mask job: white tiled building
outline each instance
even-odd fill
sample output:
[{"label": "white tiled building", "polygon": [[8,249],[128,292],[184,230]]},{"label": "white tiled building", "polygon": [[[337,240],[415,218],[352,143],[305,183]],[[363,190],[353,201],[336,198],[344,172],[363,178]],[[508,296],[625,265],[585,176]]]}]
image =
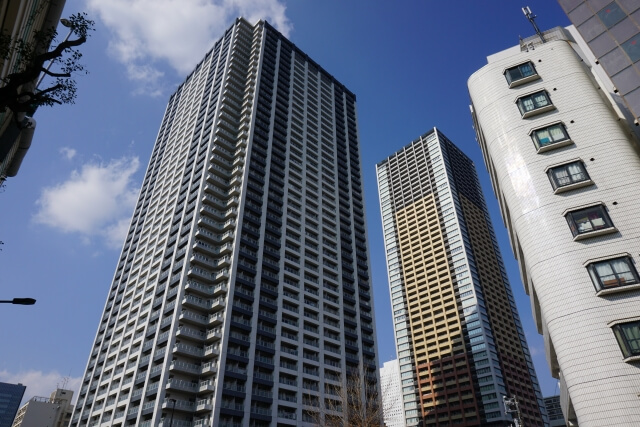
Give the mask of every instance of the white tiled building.
[{"label": "white tiled building", "polygon": [[386,427],[403,427],[406,425],[403,407],[403,400],[401,388],[399,367],[398,360],[396,359],[385,362],[380,370],[380,380],[382,396],[382,401],[384,416],[384,420]]},{"label": "white tiled building", "polygon": [[521,45],[489,57],[488,64],[473,74],[468,82],[472,103],[472,114],[478,137],[527,291],[531,298],[533,313],[539,332],[544,335],[547,357],[553,375],[560,379],[563,411],[568,425],[588,426],[640,426],[640,290],[638,267],[640,260],[640,223],[636,217],[640,207],[640,161],[629,126],[614,108],[566,30],[556,28],[545,33],[546,44],[535,37],[525,40]]}]

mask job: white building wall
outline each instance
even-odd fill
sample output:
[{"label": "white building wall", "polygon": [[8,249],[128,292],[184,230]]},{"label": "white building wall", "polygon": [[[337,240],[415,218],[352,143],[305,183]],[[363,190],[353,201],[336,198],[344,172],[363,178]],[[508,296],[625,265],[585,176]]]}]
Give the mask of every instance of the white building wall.
[{"label": "white building wall", "polygon": [[[533,312],[540,312],[539,323],[546,336],[548,359],[554,375],[562,377],[580,426],[640,426],[640,372],[635,364],[623,361],[623,355],[611,329],[611,322],[640,317],[640,293],[631,290],[598,297],[584,263],[590,260],[628,252],[637,267],[640,262],[640,224],[636,218],[640,205],[640,159],[631,142],[629,131],[619,121],[611,106],[595,84],[590,72],[568,41],[557,40],[538,45],[528,51],[498,57],[472,75],[468,83],[481,145],[512,241],[514,251],[519,259],[527,291],[532,292]],[[578,241],[574,240],[563,213],[568,209],[603,202],[618,232]],[[582,159],[594,185],[555,195],[544,169],[573,159]],[[574,144],[538,154],[529,135],[531,129],[562,120]],[[522,118],[515,101],[520,96],[546,88],[556,109],[527,119]],[[541,79],[510,89],[503,74],[504,69],[531,60]],[[565,415],[571,416],[570,405],[565,404]]]},{"label": "white building wall", "polygon": [[405,419],[403,409],[403,398],[401,390],[400,375],[398,360],[395,359],[384,363],[380,371],[382,400],[384,416],[384,420],[386,427],[405,427]]}]

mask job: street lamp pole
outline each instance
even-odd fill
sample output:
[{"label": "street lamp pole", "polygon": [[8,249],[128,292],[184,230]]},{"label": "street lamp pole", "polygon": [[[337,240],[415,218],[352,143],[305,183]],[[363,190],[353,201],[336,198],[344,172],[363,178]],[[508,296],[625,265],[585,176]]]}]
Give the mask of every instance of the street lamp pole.
[{"label": "street lamp pole", "polygon": [[[67,19],[63,18],[61,20],[60,18],[60,23],[65,27],[69,28],[69,31],[63,41],[63,43],[67,41],[73,32],[74,28],[72,22]],[[37,89],[42,81],[46,75],[46,74],[50,69],[54,62],[53,58],[52,60],[50,60],[45,70],[45,72],[42,72],[36,84],[35,88]]]},{"label": "street lamp pole", "polygon": [[6,303],[20,305],[34,305],[36,301],[35,299],[31,298],[14,298],[11,300],[0,300],[0,303]]},{"label": "street lamp pole", "polygon": [[172,402],[172,408],[170,422],[169,427],[172,427],[173,418],[175,409],[176,401],[177,400],[172,398],[168,400],[171,402]]}]

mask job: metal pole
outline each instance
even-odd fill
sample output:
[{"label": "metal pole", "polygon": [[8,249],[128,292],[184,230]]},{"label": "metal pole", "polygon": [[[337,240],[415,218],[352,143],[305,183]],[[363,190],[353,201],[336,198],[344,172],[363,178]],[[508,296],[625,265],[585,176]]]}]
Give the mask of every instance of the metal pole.
[{"label": "metal pole", "polygon": [[[71,35],[73,31],[73,27],[71,23],[71,22],[64,18],[59,21],[63,24],[62,25],[69,28],[69,31],[62,43],[66,42],[69,38]],[[46,74],[50,69],[54,61],[54,59],[50,60],[45,70],[45,72],[42,72],[36,84],[35,88],[37,91],[37,89],[42,81],[46,75]]]},{"label": "metal pole", "polygon": [[175,409],[176,401],[176,399],[169,399],[172,403],[173,404],[172,409],[170,421],[169,427],[172,427],[173,418]]}]

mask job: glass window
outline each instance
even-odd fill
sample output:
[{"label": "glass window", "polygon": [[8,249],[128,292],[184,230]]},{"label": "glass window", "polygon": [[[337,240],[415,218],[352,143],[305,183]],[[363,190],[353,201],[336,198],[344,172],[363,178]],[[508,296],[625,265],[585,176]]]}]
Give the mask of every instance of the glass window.
[{"label": "glass window", "polygon": [[538,150],[551,145],[570,140],[570,139],[565,127],[562,123],[556,124],[539,129],[533,131],[531,135],[534,144]]},{"label": "glass window", "polygon": [[605,289],[615,288],[627,285],[635,284],[640,282],[639,278],[632,261],[630,257],[622,257],[604,261],[596,262],[588,265],[587,267],[592,280],[595,286],[598,291]]},{"label": "glass window", "polygon": [[630,58],[632,62],[636,62],[640,60],[640,33],[634,36],[630,39],[625,42],[621,45],[624,50]]},{"label": "glass window", "polygon": [[[505,77],[510,87],[511,87],[516,83],[523,80],[530,81],[529,77],[537,76],[537,73],[532,63],[528,62],[508,69],[505,72]],[[521,83],[525,83],[524,81]]]},{"label": "glass window", "polygon": [[546,91],[541,91],[518,99],[517,104],[523,117],[524,117],[530,114],[526,114],[541,109],[545,107],[551,107],[552,105],[551,101]]},{"label": "glass window", "polygon": [[613,326],[613,330],[617,340],[625,357],[640,356],[640,321],[632,321],[634,322],[621,323]]},{"label": "glass window", "polygon": [[615,1],[614,1],[598,12],[597,14],[606,27],[610,29],[623,19],[625,18],[625,14],[617,4]]},{"label": "glass window", "polygon": [[603,205],[595,206],[570,212],[566,216],[566,218],[574,237],[584,234],[614,227]]},{"label": "glass window", "polygon": [[582,162],[580,161],[577,161],[549,169],[547,173],[553,188],[555,189],[590,180],[590,178]]}]

